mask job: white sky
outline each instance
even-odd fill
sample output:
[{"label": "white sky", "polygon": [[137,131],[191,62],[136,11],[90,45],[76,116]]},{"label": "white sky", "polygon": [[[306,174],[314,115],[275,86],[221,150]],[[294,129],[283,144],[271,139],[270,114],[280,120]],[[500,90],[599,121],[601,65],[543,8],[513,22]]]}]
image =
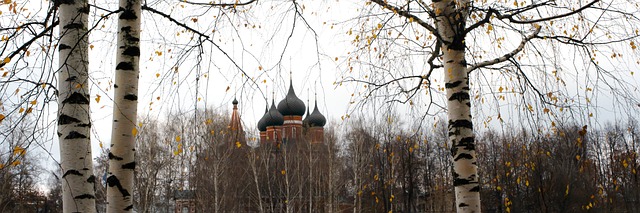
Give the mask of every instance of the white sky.
[{"label": "white sky", "polygon": [[[215,26],[216,32],[212,38],[249,76],[258,82],[258,87],[248,83],[238,70],[221,51],[209,43],[205,44],[200,55],[196,50],[186,54],[184,50],[194,45],[195,41],[190,39],[192,34],[170,24],[162,17],[143,12],[143,26],[139,102],[138,112],[141,116],[163,120],[167,118],[168,112],[191,112],[196,106],[200,109],[206,106],[219,110],[231,110],[231,99],[238,98],[246,130],[255,131],[255,124],[264,112],[265,95],[271,100],[273,90],[277,104],[286,93],[291,71],[296,93],[301,100],[313,103],[316,92],[320,109],[330,122],[342,123],[341,117],[347,114],[360,114],[364,116],[379,116],[390,107],[379,102],[372,102],[361,109],[354,109],[351,101],[361,101],[362,85],[348,84],[338,86],[333,83],[340,80],[345,72],[348,55],[355,48],[351,42],[355,35],[347,35],[350,29],[360,30],[361,26],[355,18],[363,12],[359,10],[362,2],[343,1],[320,1],[304,2],[304,17],[311,29],[299,17],[292,32],[294,15],[289,1],[277,1],[263,2],[251,7],[251,12],[232,14],[228,9],[226,15],[189,6],[182,7],[177,1],[152,1],[148,3],[164,12],[170,12],[193,27],[209,33]],[[110,18],[101,29],[93,32],[90,37],[93,48],[90,52],[91,76],[93,80],[91,105],[93,125],[92,145],[94,157],[99,154],[99,143],[108,146],[110,136],[112,105],[111,101],[115,51],[116,26],[114,18]],[[499,101],[492,95],[483,95],[485,103],[478,99],[474,104],[476,127],[484,127],[484,121],[492,120],[487,126],[500,127],[497,117],[498,111],[506,122],[518,123],[524,118],[538,117],[525,114],[521,102],[531,103],[535,106],[536,100],[522,100],[521,96],[506,95],[506,101]],[[606,88],[594,88],[600,95],[591,100],[596,110],[592,119],[609,121],[623,119],[625,114],[621,109],[633,110],[616,104]],[[580,71],[571,71],[566,74],[567,93],[591,96],[582,85],[596,83],[592,72],[583,75]],[[417,119],[425,113],[428,97],[421,91],[415,106],[394,104],[394,109],[403,120]],[[614,60],[609,63],[605,60],[608,56],[603,56],[602,66],[620,68],[620,78],[637,87],[640,82],[639,73],[630,76],[628,70],[638,70],[638,64],[632,61],[622,64]],[[501,78],[498,73],[483,72],[484,76],[476,76],[487,81],[478,83],[478,90],[496,93],[499,87],[513,88],[507,79]],[[45,137],[44,148],[58,160],[59,153],[55,134]],[[397,66],[419,73],[424,71],[424,56],[416,56],[411,63]],[[580,64],[567,64],[576,56],[572,52],[562,50],[559,63],[580,70],[585,68]],[[114,9],[118,6],[100,1],[90,1],[103,8]],[[355,68],[354,75],[364,75],[368,73],[367,66]],[[49,109],[47,120],[53,121],[56,107],[54,103]],[[434,88],[442,83],[441,76],[434,73]],[[493,42],[477,39],[481,46],[493,46]],[[506,49],[517,44],[519,39],[505,42]],[[443,96],[435,94],[434,101],[442,104]],[[430,113],[442,113],[442,109],[432,108]],[[553,119],[559,119],[572,115],[563,114]],[[92,10],[97,16],[106,12]],[[101,99],[99,103],[93,100],[99,95]],[[2,5],[2,10],[6,11],[7,5]],[[179,72],[174,72],[177,63]],[[574,116],[585,118],[584,114]],[[288,39],[288,47],[283,48]]]}]

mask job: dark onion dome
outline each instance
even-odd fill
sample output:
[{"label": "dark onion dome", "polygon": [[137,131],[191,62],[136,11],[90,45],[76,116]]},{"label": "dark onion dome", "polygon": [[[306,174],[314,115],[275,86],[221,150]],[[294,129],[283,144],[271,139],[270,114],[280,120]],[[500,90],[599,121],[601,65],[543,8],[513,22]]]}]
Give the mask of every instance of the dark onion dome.
[{"label": "dark onion dome", "polygon": [[323,127],[326,123],[326,119],[319,111],[317,105],[317,101],[315,101],[314,111],[310,114],[307,117],[308,123],[310,127]]},{"label": "dark onion dome", "polygon": [[259,121],[258,120],[257,127],[260,132],[266,131],[267,126],[266,125],[265,120],[267,119],[268,115],[268,103],[267,106],[265,108],[265,113]]},{"label": "dark onion dome", "polygon": [[280,113],[285,116],[289,116],[294,115],[302,116],[304,115],[306,110],[304,102],[297,97],[294,90],[292,85],[292,81],[291,80],[288,93],[284,99],[279,103],[277,108]]},{"label": "dark onion dome", "polygon": [[237,99],[235,97],[234,100],[232,102],[233,105],[237,105],[238,103]]},{"label": "dark onion dome", "polygon": [[265,114],[266,119],[264,120],[264,124],[266,127],[273,126],[279,126],[283,125],[284,121],[284,118],[282,114],[276,109],[274,101],[272,99],[272,104],[267,114]]}]

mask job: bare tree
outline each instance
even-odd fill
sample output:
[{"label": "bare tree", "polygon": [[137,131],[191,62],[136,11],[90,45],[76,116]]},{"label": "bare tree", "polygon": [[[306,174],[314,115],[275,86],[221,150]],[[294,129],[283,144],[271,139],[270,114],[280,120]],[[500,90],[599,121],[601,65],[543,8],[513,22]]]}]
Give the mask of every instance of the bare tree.
[{"label": "bare tree", "polygon": [[[425,87],[428,100],[426,107],[429,114],[432,106],[440,107],[440,103],[431,101],[434,94],[444,93],[448,118],[448,136],[453,158],[454,185],[458,212],[480,212],[480,193],[471,106],[472,98],[470,90],[483,81],[471,82],[470,74],[487,75],[495,70],[517,82],[517,92],[527,97],[536,97],[540,105],[554,106],[556,112],[573,107],[589,107],[589,101],[575,100],[578,104],[564,104],[557,99],[571,99],[564,77],[584,69],[597,73],[592,75],[606,83],[606,88],[616,92],[628,106],[634,106],[627,100],[638,100],[637,96],[628,92],[634,88],[600,64],[599,51],[613,52],[613,58],[619,57],[616,46],[623,45],[632,49],[636,48],[633,40],[637,35],[631,30],[640,24],[636,10],[629,11],[624,5],[599,0],[574,2],[538,1],[529,2],[521,1],[504,2],[499,1],[444,0],[422,1],[391,1],[375,0],[366,3],[356,29],[349,29],[348,34],[355,36],[353,43],[356,49],[345,61],[345,78],[339,82],[353,82],[368,85],[361,98],[387,97],[386,101],[414,104]],[[560,48],[568,48],[578,56],[573,59],[577,65],[573,66],[560,63],[564,57]],[[523,101],[521,108],[525,111],[535,111],[530,102]],[[591,88],[595,83],[587,79],[585,87]],[[442,83],[435,83],[434,76],[442,76]],[[477,100],[486,93],[477,89]],[[362,71],[360,75],[352,71],[359,66]],[[549,113],[552,109],[545,108],[544,112]],[[559,91],[551,88],[564,88]],[[503,92],[504,88],[500,87],[499,92]],[[619,20],[627,20],[623,24]]]},{"label": "bare tree", "polygon": [[56,1],[59,12],[60,25],[59,60],[60,69],[58,79],[59,102],[58,117],[58,132],[61,155],[61,165],[63,172],[63,206],[64,212],[96,212],[94,187],[95,177],[93,173],[93,168],[90,139],[91,120],[89,111],[88,52],[88,25],[89,5],[87,0],[77,0],[75,1]]}]

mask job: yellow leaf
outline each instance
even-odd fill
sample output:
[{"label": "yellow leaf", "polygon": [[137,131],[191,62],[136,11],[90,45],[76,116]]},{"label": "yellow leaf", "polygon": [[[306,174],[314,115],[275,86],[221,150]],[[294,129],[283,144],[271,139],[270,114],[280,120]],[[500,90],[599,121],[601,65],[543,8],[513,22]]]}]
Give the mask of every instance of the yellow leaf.
[{"label": "yellow leaf", "polygon": [[23,155],[27,152],[26,151],[24,148],[17,146],[15,148],[14,146],[13,154],[16,155]]},{"label": "yellow leaf", "polygon": [[102,148],[103,148],[103,143],[101,142],[99,142],[99,147]]},{"label": "yellow leaf", "polygon": [[10,4],[11,2],[11,0],[4,0],[3,3],[6,4]]},{"label": "yellow leaf", "polygon": [[284,175],[286,174],[286,171],[285,170],[281,170],[281,174]]},{"label": "yellow leaf", "polygon": [[4,120],[6,116],[4,114],[0,114],[0,123]]},{"label": "yellow leaf", "polygon": [[237,148],[240,148],[242,146],[240,142],[238,141],[236,141],[235,144]]},{"label": "yellow leaf", "polygon": [[0,163],[0,169],[3,169],[4,168],[4,164]]},{"label": "yellow leaf", "polygon": [[499,89],[499,92],[501,92],[505,89],[503,87],[499,87],[498,91]]},{"label": "yellow leaf", "polygon": [[7,57],[3,60],[4,64],[8,64],[11,60],[11,58]]},{"label": "yellow leaf", "polygon": [[175,138],[176,142],[178,142],[182,139],[181,138],[180,136],[176,136]]},{"label": "yellow leaf", "polygon": [[22,162],[20,160],[16,160],[10,164],[13,166],[16,166],[20,164]]},{"label": "yellow leaf", "polygon": [[581,158],[581,156],[579,155],[577,155],[575,156],[576,160],[580,160]]},{"label": "yellow leaf", "polygon": [[89,48],[92,50],[94,47],[94,45],[90,45]]},{"label": "yellow leaf", "polygon": [[2,76],[2,77],[6,77],[7,76],[9,72],[5,71]]},{"label": "yellow leaf", "polygon": [[132,130],[132,135],[135,137],[137,135],[138,131],[136,127],[135,126]]},{"label": "yellow leaf", "polygon": [[95,99],[96,103],[99,103],[100,101],[101,96],[99,95],[97,95]]},{"label": "yellow leaf", "polygon": [[30,102],[32,105],[36,105],[37,101],[38,100],[34,100]]},{"label": "yellow leaf", "polygon": [[569,185],[567,185],[566,188],[565,193],[565,195],[566,197],[569,193]]},{"label": "yellow leaf", "polygon": [[502,189],[499,185],[498,187],[497,185],[496,190],[501,191]]},{"label": "yellow leaf", "polygon": [[261,66],[259,66],[258,69],[261,70],[264,68]]},{"label": "yellow leaf", "polygon": [[25,109],[24,108],[20,108],[19,110],[19,114],[20,113],[24,112]]},{"label": "yellow leaf", "polygon": [[160,75],[159,73],[156,73],[156,76],[157,78],[161,76]]}]

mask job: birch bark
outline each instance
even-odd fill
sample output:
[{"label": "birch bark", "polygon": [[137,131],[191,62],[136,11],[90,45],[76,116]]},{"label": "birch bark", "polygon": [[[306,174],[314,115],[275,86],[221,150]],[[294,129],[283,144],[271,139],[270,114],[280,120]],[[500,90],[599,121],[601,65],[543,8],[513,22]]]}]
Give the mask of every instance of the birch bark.
[{"label": "birch bark", "polygon": [[59,12],[60,28],[60,41],[58,49],[59,53],[59,78],[58,87],[59,91],[58,108],[58,133],[61,156],[61,165],[63,172],[63,212],[96,212],[93,168],[92,159],[90,137],[91,122],[89,108],[88,67],[88,22],[89,6],[87,0],[67,0],[65,1],[56,1]]},{"label": "birch bark", "polygon": [[445,88],[448,100],[447,104],[448,126],[448,140],[452,147],[451,152],[453,159],[453,177],[457,212],[481,212],[480,197],[475,148],[475,139],[472,122],[468,72],[465,56],[465,25],[471,3],[467,0],[441,0],[434,2],[433,6],[436,14],[435,22],[437,31],[441,37],[444,66]]},{"label": "birch bark", "polygon": [[133,188],[135,164],[134,156],[135,152],[135,145],[137,110],[140,46],[139,48],[140,36],[140,26],[141,4],[140,0],[120,0],[120,10],[118,24],[118,53],[116,59],[116,66],[114,92],[113,124],[112,129],[111,146],[109,156],[109,176],[107,179],[107,212],[128,212],[133,210]]}]

